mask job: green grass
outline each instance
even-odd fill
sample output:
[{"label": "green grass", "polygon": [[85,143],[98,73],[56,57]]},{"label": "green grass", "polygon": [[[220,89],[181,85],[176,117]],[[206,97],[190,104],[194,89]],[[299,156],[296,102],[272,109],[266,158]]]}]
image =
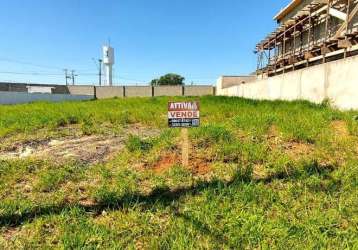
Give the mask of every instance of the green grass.
[{"label": "green grass", "polygon": [[[117,136],[126,133],[132,127],[142,127],[160,130],[160,134],[146,139],[137,134],[127,135],[124,148],[102,164],[86,164],[73,161],[53,162],[46,159],[28,159],[0,160],[0,249],[9,249],[197,249],[358,249],[358,111],[342,112],[331,108],[325,104],[317,105],[306,102],[256,101],[237,98],[219,97],[202,97],[201,102],[202,127],[190,130],[190,140],[192,145],[191,170],[180,166],[180,131],[167,128],[167,102],[175,98],[141,98],[59,103],[38,103],[10,106],[0,106],[0,150],[4,151],[16,145],[74,136],[79,137],[91,135]],[[179,161],[170,163],[163,169],[156,169],[164,157]],[[175,99],[188,100],[180,97]]]}]

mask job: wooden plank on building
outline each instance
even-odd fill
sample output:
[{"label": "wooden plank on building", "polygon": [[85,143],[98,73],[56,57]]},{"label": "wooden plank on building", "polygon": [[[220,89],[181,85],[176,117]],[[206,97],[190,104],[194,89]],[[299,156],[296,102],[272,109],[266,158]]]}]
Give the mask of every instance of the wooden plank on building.
[{"label": "wooden plank on building", "polygon": [[348,48],[354,45],[352,43],[350,40],[346,39],[344,40],[339,40],[338,43],[338,48]]},{"label": "wooden plank on building", "polygon": [[326,54],[331,52],[330,48],[327,46],[323,45],[321,48],[321,54]]},{"label": "wooden plank on building", "polygon": [[307,60],[314,57],[313,53],[309,52],[305,52],[304,56],[305,60]]}]

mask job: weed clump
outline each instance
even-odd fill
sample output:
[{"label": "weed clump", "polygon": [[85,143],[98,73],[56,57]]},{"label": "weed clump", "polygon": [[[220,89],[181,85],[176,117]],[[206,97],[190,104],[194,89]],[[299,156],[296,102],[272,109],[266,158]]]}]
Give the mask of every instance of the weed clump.
[{"label": "weed clump", "polygon": [[96,133],[97,130],[95,126],[95,122],[90,118],[86,118],[83,122],[81,128],[83,134],[89,136]]},{"label": "weed clump", "polygon": [[69,125],[74,125],[79,123],[79,118],[76,116],[72,116],[72,115],[68,117],[67,120]]},{"label": "weed clump", "polygon": [[61,118],[57,120],[56,125],[58,127],[65,127],[67,124],[67,122],[65,118]]},{"label": "weed clump", "polygon": [[71,115],[67,117],[59,117],[61,118],[57,119],[56,124],[57,127],[65,127],[69,125],[74,125],[79,123],[79,118],[75,116]]},{"label": "weed clump", "polygon": [[134,135],[130,135],[129,139],[127,140],[126,145],[127,149],[131,152],[139,151],[142,152],[148,151],[153,147],[153,143],[149,140],[144,140],[139,137]]}]

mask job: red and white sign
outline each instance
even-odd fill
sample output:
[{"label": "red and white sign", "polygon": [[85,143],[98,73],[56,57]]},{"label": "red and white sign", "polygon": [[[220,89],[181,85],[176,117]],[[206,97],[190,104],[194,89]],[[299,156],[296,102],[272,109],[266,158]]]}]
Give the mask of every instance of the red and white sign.
[{"label": "red and white sign", "polygon": [[200,109],[199,102],[195,101],[193,102],[169,102],[168,105],[168,121],[169,127],[198,127],[200,124]]}]

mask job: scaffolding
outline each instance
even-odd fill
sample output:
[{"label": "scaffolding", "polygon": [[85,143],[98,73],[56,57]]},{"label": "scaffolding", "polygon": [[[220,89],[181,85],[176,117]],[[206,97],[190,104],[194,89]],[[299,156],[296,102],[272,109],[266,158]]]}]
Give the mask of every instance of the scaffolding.
[{"label": "scaffolding", "polygon": [[280,23],[279,27],[256,46],[255,52],[258,58],[257,62],[257,75],[264,78],[284,73],[290,71],[347,57],[358,54],[358,20],[357,16],[358,8],[358,0],[316,0],[306,1],[295,0],[274,18]]}]

